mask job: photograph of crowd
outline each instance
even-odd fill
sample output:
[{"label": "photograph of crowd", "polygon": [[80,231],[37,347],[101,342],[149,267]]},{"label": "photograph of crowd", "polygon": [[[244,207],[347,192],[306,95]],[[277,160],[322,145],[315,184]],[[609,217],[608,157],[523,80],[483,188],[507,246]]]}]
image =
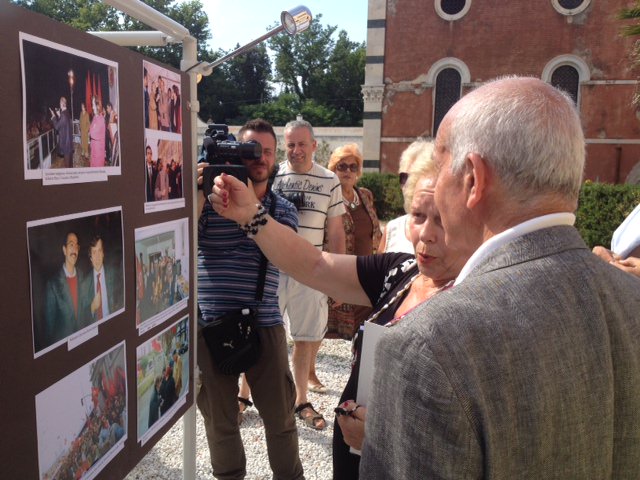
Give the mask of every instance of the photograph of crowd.
[{"label": "photograph of crowd", "polygon": [[38,445],[38,461],[41,480],[74,480],[94,478],[123,447],[127,436],[127,400],[125,354],[125,343],[123,342],[64,378],[37,395],[35,399]]},{"label": "photograph of crowd", "polygon": [[43,170],[54,169],[78,169],[98,167],[107,174],[120,174],[120,163],[118,69],[117,63],[27,34],[20,33],[23,92],[23,122],[25,179],[43,179]]},{"label": "photograph of crowd", "polygon": [[146,137],[145,158],[146,202],[181,199],[184,207],[183,192],[182,165],[183,165],[182,142],[162,139],[159,132],[148,132]]},{"label": "photograph of crowd", "polygon": [[116,207],[107,209],[28,222],[27,227],[31,289],[34,356],[39,356],[67,341],[70,349],[97,334],[97,326],[124,311],[124,281],[122,208]]},{"label": "photograph of crowd", "polygon": [[187,218],[136,229],[135,236],[136,298],[136,324],[141,334],[163,322],[183,308],[187,306],[189,291],[189,248],[188,221]]},{"label": "photograph of crowd", "polygon": [[188,316],[186,316],[157,335],[139,346],[136,351],[137,365],[136,369],[137,381],[137,408],[138,440],[143,444],[169,420],[180,405],[184,404],[186,395],[189,389],[189,345]]},{"label": "photograph of crowd", "polygon": [[144,109],[144,125],[146,129],[182,134],[182,113],[180,76],[178,74],[149,62],[143,60],[143,87]]}]

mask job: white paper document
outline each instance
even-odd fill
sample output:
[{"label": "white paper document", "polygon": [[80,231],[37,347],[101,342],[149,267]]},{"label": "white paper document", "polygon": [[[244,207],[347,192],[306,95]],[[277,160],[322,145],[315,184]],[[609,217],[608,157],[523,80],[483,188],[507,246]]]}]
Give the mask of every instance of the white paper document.
[{"label": "white paper document", "polygon": [[[386,330],[386,327],[370,322],[364,322],[364,334],[360,362],[356,401],[358,405],[367,406],[372,384],[373,377],[375,369],[374,360],[374,356],[377,344],[379,340]],[[350,451],[355,454],[360,455],[361,451],[351,448]]]}]

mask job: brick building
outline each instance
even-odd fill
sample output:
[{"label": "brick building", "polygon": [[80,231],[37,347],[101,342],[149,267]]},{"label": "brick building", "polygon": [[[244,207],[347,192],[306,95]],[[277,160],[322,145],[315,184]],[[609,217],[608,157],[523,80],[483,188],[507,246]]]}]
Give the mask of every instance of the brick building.
[{"label": "brick building", "polygon": [[630,69],[633,40],[619,35],[623,23],[615,15],[623,8],[633,5],[633,0],[513,0],[506,2],[487,0],[369,0],[366,74],[363,92],[365,101],[363,129],[365,167],[385,172],[396,171],[401,151],[417,137],[432,137],[446,111],[462,94],[496,76],[511,74],[535,76],[571,92],[581,114],[587,142],[586,178],[609,182],[625,182],[633,168],[640,180],[640,112],[631,105],[639,75]]}]

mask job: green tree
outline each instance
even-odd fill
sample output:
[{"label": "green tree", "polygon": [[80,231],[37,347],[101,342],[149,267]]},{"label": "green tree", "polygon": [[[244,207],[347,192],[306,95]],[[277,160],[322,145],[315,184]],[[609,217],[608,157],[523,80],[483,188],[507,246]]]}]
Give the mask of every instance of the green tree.
[{"label": "green tree", "polygon": [[289,93],[283,93],[274,100],[270,102],[261,104],[244,106],[239,108],[244,118],[263,118],[275,125],[283,125],[295,117],[296,113],[291,112],[300,112],[301,103],[299,99],[295,94]]},{"label": "green tree", "polygon": [[632,7],[622,9],[619,14],[619,18],[623,20],[632,20],[636,22],[632,24],[623,27],[623,36],[640,36],[640,1],[636,1],[636,5]]},{"label": "green tree", "polygon": [[[196,39],[198,51],[198,59],[204,61],[212,61],[215,57],[207,47],[207,43],[211,38],[211,32],[209,28],[209,22],[200,0],[192,0],[182,3],[178,3],[174,0],[145,0],[145,3],[183,26],[189,31],[190,35]],[[144,55],[179,69],[182,56],[182,44],[178,43],[160,47],[131,47]],[[123,15],[124,20],[120,29],[125,31],[150,30],[149,26],[127,15]]]},{"label": "green tree", "polygon": [[[200,117],[220,123],[239,123],[249,118],[261,116],[276,124],[283,124],[301,114],[316,126],[349,126],[362,124],[363,103],[360,89],[364,82],[365,46],[350,41],[345,31],[340,31],[336,42],[333,37],[337,27],[320,25],[322,15],[318,14],[307,31],[293,37],[283,34],[272,37],[268,44],[275,54],[273,66],[264,43],[221,65],[199,83]],[[97,0],[11,0],[17,4],[84,31],[121,31],[150,30],[149,26]],[[145,0],[146,4],[186,27],[198,43],[198,58],[209,63],[224,55],[224,51],[213,52],[206,47],[211,34],[201,0],[195,0],[179,3],[174,0]],[[164,47],[131,47],[136,51],[176,68],[180,67],[182,44],[172,44]],[[274,99],[271,81],[281,84],[282,93]]]},{"label": "green tree", "polygon": [[[640,36],[640,0],[637,0],[635,6],[621,10],[618,16],[619,19],[624,20],[631,20],[632,23],[623,27],[622,34],[629,37],[636,37]],[[638,68],[640,65],[640,40],[635,40],[632,56],[633,67]],[[640,109],[640,88],[637,88],[634,97],[633,102],[636,107]]]},{"label": "green tree", "polygon": [[364,82],[366,58],[366,45],[349,41],[345,30],[339,32],[338,38],[328,63],[328,69],[313,95],[315,100],[336,110],[334,121],[336,126],[362,125],[363,101],[361,86]]},{"label": "green tree", "polygon": [[[218,123],[243,123],[248,118],[243,112],[243,107],[257,105],[271,100],[271,65],[266,46],[262,43],[251,50],[224,63],[217,67],[210,76],[204,77],[198,86],[198,93],[201,100],[200,115],[203,119],[211,119]],[[225,52],[218,52],[221,57]]]},{"label": "green tree", "polygon": [[[338,27],[332,26],[322,26],[320,22],[323,15],[319,14],[313,20],[308,30],[294,37],[283,35],[276,36],[269,40],[270,48],[275,52],[275,68],[274,81],[280,83],[284,92],[294,94],[301,100],[297,112],[292,112],[290,119],[300,112],[311,122],[318,126],[339,126],[362,125],[363,102],[361,92],[361,86],[364,82],[364,73],[366,58],[365,45],[349,41],[346,31],[339,31],[337,42],[332,37]],[[315,117],[315,122],[302,111],[308,109]]]},{"label": "green tree", "polygon": [[312,97],[314,86],[321,82],[321,77],[328,69],[328,61],[335,45],[332,36],[337,27],[333,26],[324,27],[320,24],[321,14],[312,19],[309,29],[302,33],[294,36],[284,35],[273,36],[269,41],[269,46],[275,55],[275,70],[274,81],[281,83],[286,93],[294,93],[302,100]]},{"label": "green tree", "polygon": [[317,126],[334,125],[333,121],[335,117],[336,113],[335,109],[322,104],[313,99],[309,99],[301,101],[299,97],[292,93],[282,93],[272,102],[255,105],[251,105],[240,107],[243,119],[261,117],[275,125],[283,125],[292,120],[299,114],[313,125]]}]

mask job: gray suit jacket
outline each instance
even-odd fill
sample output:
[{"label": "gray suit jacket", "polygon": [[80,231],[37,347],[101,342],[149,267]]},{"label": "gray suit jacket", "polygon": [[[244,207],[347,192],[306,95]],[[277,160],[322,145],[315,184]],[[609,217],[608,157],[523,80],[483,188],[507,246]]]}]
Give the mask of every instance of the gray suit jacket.
[{"label": "gray suit jacket", "polygon": [[634,479],[640,479],[640,280],[605,263],[590,252],[573,227],[558,226],[531,233],[514,240],[494,252],[459,285],[432,298],[381,339],[376,354],[376,372],[370,404],[360,472],[363,479]]}]

